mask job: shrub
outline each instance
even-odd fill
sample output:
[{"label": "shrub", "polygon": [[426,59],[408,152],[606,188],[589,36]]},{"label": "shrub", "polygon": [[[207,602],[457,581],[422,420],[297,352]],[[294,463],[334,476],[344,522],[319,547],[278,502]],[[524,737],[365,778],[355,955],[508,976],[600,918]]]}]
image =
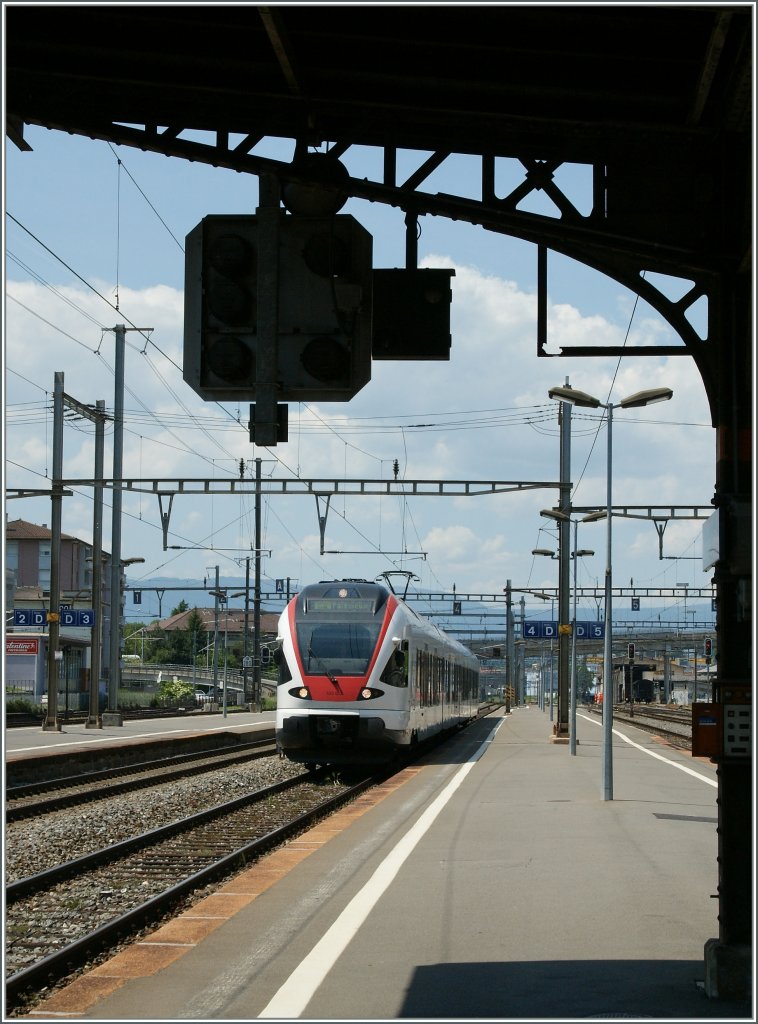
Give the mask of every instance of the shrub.
[{"label": "shrub", "polygon": [[175,680],[165,680],[160,683],[158,689],[158,696],[160,700],[171,704],[188,702],[194,705],[194,689],[193,684],[177,679]]},{"label": "shrub", "polygon": [[43,713],[43,709],[38,705],[29,700],[21,698],[13,698],[6,701],[6,713],[16,713],[33,714],[38,715]]}]

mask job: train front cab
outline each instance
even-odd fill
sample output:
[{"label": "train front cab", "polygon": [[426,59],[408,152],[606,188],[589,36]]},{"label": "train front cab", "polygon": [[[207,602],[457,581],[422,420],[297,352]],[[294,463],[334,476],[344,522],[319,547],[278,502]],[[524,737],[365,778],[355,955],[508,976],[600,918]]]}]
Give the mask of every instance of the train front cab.
[{"label": "train front cab", "polygon": [[[320,706],[305,707],[308,701],[287,696],[290,705],[277,713],[276,741],[280,752],[291,760],[308,764],[328,764],[383,763],[392,759],[402,748],[410,743],[407,703],[407,676],[403,651],[395,650],[375,685],[363,686],[362,690],[371,693],[382,690],[381,706],[369,709],[370,697],[350,702],[349,706],[330,703]],[[340,684],[345,688],[350,684],[350,680],[340,676]],[[287,681],[279,686],[279,693],[289,685]],[[280,655],[280,671],[285,659]]]}]

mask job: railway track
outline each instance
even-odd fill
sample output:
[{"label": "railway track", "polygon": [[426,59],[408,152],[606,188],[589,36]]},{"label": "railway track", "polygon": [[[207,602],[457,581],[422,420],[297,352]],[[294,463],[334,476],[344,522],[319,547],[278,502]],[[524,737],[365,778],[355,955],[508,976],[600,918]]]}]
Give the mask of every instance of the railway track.
[{"label": "railway track", "polygon": [[[23,1014],[49,988],[66,982],[82,969],[134,939],[140,930],[170,918],[195,898],[202,896],[204,887],[230,875],[344,805],[366,789],[386,779],[409,761],[404,760],[371,774],[338,774],[329,766],[318,771],[299,770],[297,775],[159,826],[114,843],[94,848],[60,864],[49,859],[50,867],[33,875],[17,878],[6,886],[6,1011],[15,1016]],[[220,767],[220,758],[204,753],[196,766],[182,754],[182,764],[170,757],[165,764],[146,763],[145,771],[128,776],[137,766],[115,772],[121,777],[113,784],[131,793],[137,783],[156,787],[154,802],[161,803],[160,786],[177,777],[183,780],[194,767],[205,772]],[[439,736],[417,747],[414,760],[448,737]],[[226,762],[257,753],[234,748]],[[87,785],[100,787],[100,776],[113,773],[90,774]],[[26,809],[28,814],[42,814],[38,806]],[[490,714],[495,704],[482,709],[480,715]],[[66,792],[52,795],[53,799],[67,799]],[[60,816],[48,807],[51,822]]]},{"label": "railway track", "polygon": [[278,783],[142,834],[9,884],[6,889],[6,1010],[22,1007],[42,990],[72,975],[87,963],[132,937],[139,929],[176,911],[192,894],[206,885],[235,871],[339,807],[388,774],[366,776],[353,782],[336,783],[326,768]]},{"label": "railway track", "polygon": [[[661,706],[654,706],[635,704],[632,712],[628,703],[613,706],[613,722],[623,722],[659,736],[678,748],[691,750],[692,737],[691,728],[691,709],[671,709]],[[602,715],[602,707],[597,705],[587,705],[587,710],[594,714]]]},{"label": "railway track", "polygon": [[6,821],[10,823],[25,818],[112,797],[116,795],[207,772],[256,758],[274,755],[276,749],[273,736],[248,742],[231,748],[188,753],[61,778],[13,786],[6,788]]}]

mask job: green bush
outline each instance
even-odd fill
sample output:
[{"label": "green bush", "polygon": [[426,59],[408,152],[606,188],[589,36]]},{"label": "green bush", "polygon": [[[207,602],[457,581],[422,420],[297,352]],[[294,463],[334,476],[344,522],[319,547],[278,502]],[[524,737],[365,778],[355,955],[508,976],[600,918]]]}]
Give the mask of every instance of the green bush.
[{"label": "green bush", "polygon": [[6,701],[6,713],[19,713],[41,715],[44,713],[44,709],[40,706],[27,699],[19,698],[13,698]]},{"label": "green bush", "polygon": [[161,682],[158,687],[158,699],[166,703],[177,704],[188,702],[194,706],[194,686],[190,683],[178,679],[176,680],[166,680]]}]

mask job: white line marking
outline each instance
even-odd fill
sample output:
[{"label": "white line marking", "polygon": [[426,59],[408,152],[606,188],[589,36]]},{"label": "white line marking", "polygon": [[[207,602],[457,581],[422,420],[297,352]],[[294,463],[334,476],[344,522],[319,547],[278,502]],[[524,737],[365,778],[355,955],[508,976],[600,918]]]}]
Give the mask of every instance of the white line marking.
[{"label": "white line marking", "polygon": [[[613,733],[625,742],[648,755],[674,767],[706,783],[714,788],[718,788],[718,782],[711,779],[683,765],[669,759],[634,742],[625,735],[616,729],[612,729]],[[583,719],[596,725],[602,725],[602,721],[598,722],[595,718],[580,715]]]},{"label": "white line marking", "polygon": [[385,859],[362,889],[357,893],[322,938],[289,977],[257,1017],[261,1018],[298,1018],[316,991],[380,898],[389,886],[404,863],[491,742],[502,723],[503,718],[488,739],[478,748]]},{"label": "white line marking", "polygon": [[[49,749],[62,750],[67,746],[76,745],[85,745],[110,742],[114,739],[127,741],[134,739],[148,738],[159,739],[163,736],[170,734],[188,733],[195,735],[195,730],[186,726],[173,729],[165,729],[160,732],[147,732],[128,734],[121,736],[108,735],[100,737],[79,737],[73,733],[67,733],[68,738],[58,743],[41,744],[27,747],[23,747],[5,751],[9,755],[24,752],[37,752]],[[221,726],[210,729],[202,730],[208,733],[246,728],[246,725],[232,725],[230,726]]]}]

